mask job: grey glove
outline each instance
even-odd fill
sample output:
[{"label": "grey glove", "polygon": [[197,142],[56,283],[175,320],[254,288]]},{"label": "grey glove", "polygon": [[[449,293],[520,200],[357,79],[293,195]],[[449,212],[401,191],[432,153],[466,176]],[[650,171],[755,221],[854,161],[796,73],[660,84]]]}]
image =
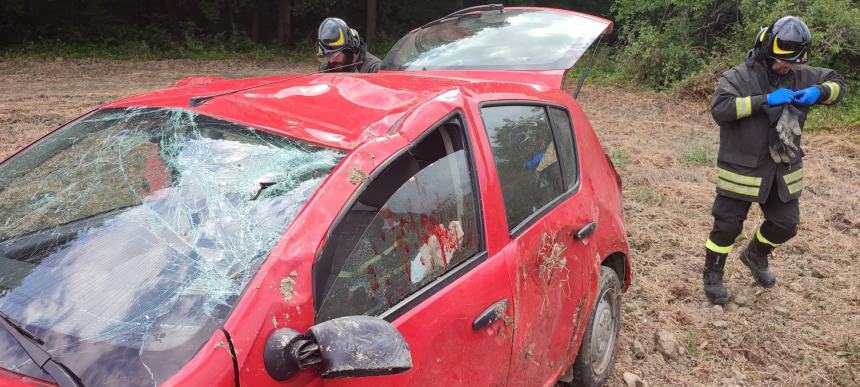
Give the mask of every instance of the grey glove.
[{"label": "grey glove", "polygon": [[776,163],[789,163],[792,159],[796,157],[800,149],[795,143],[795,138],[801,134],[800,118],[802,113],[796,108],[789,104],[784,104],[779,119],[774,127],[776,138],[770,141],[769,147],[771,156]]}]

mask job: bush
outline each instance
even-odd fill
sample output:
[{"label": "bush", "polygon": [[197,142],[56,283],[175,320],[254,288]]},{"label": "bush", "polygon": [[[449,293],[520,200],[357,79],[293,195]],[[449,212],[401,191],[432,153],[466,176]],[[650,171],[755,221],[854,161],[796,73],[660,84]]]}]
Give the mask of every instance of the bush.
[{"label": "bush", "polygon": [[[611,9],[614,18],[620,26],[620,41],[622,45],[617,56],[624,77],[661,89],[667,89],[692,76],[702,89],[724,70],[745,58],[760,27],[767,26],[781,16],[794,15],[801,17],[809,26],[813,34],[812,64],[817,66],[832,67],[851,79],[860,76],[860,14],[858,5],[850,0],[778,0],[774,2],[759,0],[742,0],[738,2],[707,0],[682,1],[672,0],[664,2],[633,0],[616,0]],[[696,90],[693,94],[701,94],[702,90]]]}]

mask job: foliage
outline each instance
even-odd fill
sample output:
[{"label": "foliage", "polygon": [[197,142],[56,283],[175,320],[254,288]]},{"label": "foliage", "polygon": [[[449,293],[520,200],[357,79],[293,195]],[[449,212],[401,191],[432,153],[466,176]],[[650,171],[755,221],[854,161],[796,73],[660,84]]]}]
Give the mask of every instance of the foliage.
[{"label": "foliage", "polygon": [[733,3],[710,0],[694,0],[690,1],[670,0],[665,2],[630,0],[616,0],[611,7],[612,15],[616,22],[620,24],[620,42],[623,46],[618,55],[618,62],[622,64],[620,69],[624,76],[634,81],[646,83],[659,88],[665,88],[702,68],[710,48],[716,45],[720,37],[731,29],[731,22],[733,11]]},{"label": "foliage", "polygon": [[616,0],[611,7],[611,16],[619,26],[619,39],[614,57],[616,65],[616,77],[635,84],[645,85],[660,90],[673,90],[681,96],[702,99],[710,97],[720,73],[745,60],[759,30],[785,15],[799,16],[807,23],[813,33],[813,45],[811,65],[837,69],[849,82],[849,95],[839,106],[823,109],[813,109],[809,122],[810,129],[856,125],[860,124],[860,98],[856,93],[860,71],[860,4],[851,0],[744,0],[725,2],[716,0],[666,1]]},{"label": "foliage", "polygon": [[634,0],[616,0],[611,7],[612,15],[621,26],[620,41],[622,45],[617,56],[623,77],[661,89],[667,89],[683,80],[696,75],[712,63],[737,63],[744,60],[760,27],[767,26],[780,17],[786,15],[798,15],[809,25],[814,37],[813,64],[837,69],[849,78],[858,76],[860,57],[860,12],[857,4],[849,0],[780,0],[773,2],[758,0],[743,0],[736,2],[726,2],[714,0],[671,0],[663,2]]}]

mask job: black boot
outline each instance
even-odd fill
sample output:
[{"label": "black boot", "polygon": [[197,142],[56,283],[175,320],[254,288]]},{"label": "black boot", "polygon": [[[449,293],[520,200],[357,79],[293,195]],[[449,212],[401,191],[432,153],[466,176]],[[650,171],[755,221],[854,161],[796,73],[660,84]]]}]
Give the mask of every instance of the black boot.
[{"label": "black boot", "polygon": [[772,252],[773,247],[758,241],[754,236],[745,249],[740,255],[740,259],[746,266],[750,268],[751,272],[757,283],[764,287],[769,288],[774,286],[776,281],[774,273],[769,269],[768,256]]},{"label": "black boot", "polygon": [[723,280],[724,267],[726,260],[727,254],[722,254],[714,252],[710,250],[706,250],[706,257],[703,275],[704,290],[706,295],[712,304],[719,305],[725,304],[729,299],[729,295],[727,290],[724,285]]}]

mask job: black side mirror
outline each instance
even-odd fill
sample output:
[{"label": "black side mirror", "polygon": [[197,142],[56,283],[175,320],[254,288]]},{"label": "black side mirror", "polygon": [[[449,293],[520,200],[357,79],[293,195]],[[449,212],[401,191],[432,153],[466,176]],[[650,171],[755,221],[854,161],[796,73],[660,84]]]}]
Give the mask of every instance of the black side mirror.
[{"label": "black side mirror", "polygon": [[373,376],[397,374],[412,369],[411,354],[405,339],[391,324],[379,318],[367,316],[351,316],[330,320],[311,327],[305,335],[288,328],[278,329],[268,338],[264,354],[264,361],[267,371],[275,380],[286,380],[301,369],[313,366],[318,369],[322,377],[329,378]]}]

